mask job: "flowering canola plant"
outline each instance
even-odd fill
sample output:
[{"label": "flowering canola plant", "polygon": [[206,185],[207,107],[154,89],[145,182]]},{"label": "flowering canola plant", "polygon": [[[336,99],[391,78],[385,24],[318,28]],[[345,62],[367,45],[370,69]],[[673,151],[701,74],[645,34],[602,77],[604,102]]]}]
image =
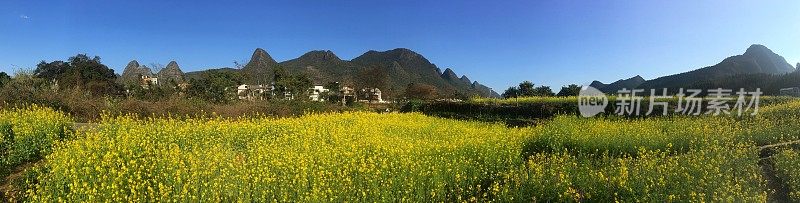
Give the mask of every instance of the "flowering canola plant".
[{"label": "flowering canola plant", "polygon": [[[507,128],[500,124],[464,121],[431,117],[420,114],[383,114],[359,112],[316,114],[284,119],[256,118],[136,119],[132,117],[105,117],[96,131],[79,131],[69,141],[57,142],[38,171],[37,184],[27,191],[27,199],[32,201],[79,202],[153,202],[241,201],[274,202],[463,202],[486,201],[515,202],[600,202],[623,201],[662,202],[765,202],[770,192],[759,166],[759,145],[797,139],[800,124],[785,124],[787,119],[800,118],[800,100],[766,106],[757,117],[674,116],[642,118],[558,116],[535,127]],[[775,165],[797,191],[796,153],[785,152]]]},{"label": "flowering canola plant", "polygon": [[800,153],[796,150],[784,150],[777,155],[774,159],[775,167],[778,173],[778,177],[783,180],[788,187],[789,191],[789,196],[791,200],[796,202],[800,200],[800,166]]},{"label": "flowering canola plant", "polygon": [[74,140],[57,145],[53,153],[47,156],[46,173],[42,174],[38,185],[28,193],[33,201],[112,201],[117,202],[140,201],[312,201],[456,201],[481,197],[489,187],[487,183],[512,166],[521,165],[520,153],[522,138],[530,134],[529,129],[510,129],[498,124],[459,121],[428,117],[420,114],[343,113],[339,114],[320,114],[288,119],[252,119],[248,120],[198,119],[185,120],[165,119],[136,120],[129,117],[109,118],[104,120],[98,131],[82,133]]},{"label": "flowering canola plant", "polygon": [[71,133],[71,119],[67,116],[51,109],[38,106],[27,106],[29,107],[0,110],[0,156],[0,175],[9,168],[28,161],[32,161],[41,157],[49,153],[52,149],[52,145],[60,140],[66,139]]}]

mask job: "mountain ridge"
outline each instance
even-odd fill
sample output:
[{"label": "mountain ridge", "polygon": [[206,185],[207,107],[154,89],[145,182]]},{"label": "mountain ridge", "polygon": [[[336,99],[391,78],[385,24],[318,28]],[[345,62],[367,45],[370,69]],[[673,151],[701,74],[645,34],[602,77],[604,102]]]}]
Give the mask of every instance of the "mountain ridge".
[{"label": "mountain ridge", "polygon": [[646,80],[639,75],[626,79],[621,79],[609,84],[605,84],[601,82],[596,80],[591,83],[590,86],[595,88],[605,93],[615,93],[622,89],[633,89],[637,87],[646,81]]},{"label": "mountain ridge", "polygon": [[[306,74],[315,84],[323,85],[329,82],[340,82],[346,85],[354,85],[372,82],[377,84],[367,85],[376,87],[383,86],[384,94],[391,95],[401,95],[407,86],[414,83],[422,83],[436,87],[439,95],[445,97],[465,97],[471,95],[478,95],[486,97],[500,97],[495,91],[488,87],[470,79],[465,75],[458,77],[452,69],[448,68],[443,72],[434,64],[420,54],[406,48],[399,48],[383,51],[370,50],[350,60],[341,59],[333,52],[329,50],[312,50],[298,57],[280,62],[275,61],[263,48],[257,48],[253,53],[248,63],[242,68],[233,70],[242,74],[245,83],[252,84],[267,84],[271,82],[273,73],[276,68],[280,67],[294,74]],[[207,70],[188,72],[186,78],[196,77],[199,73]],[[231,71],[231,69],[221,69],[225,71]]]},{"label": "mountain ridge", "polygon": [[636,88],[645,89],[660,89],[662,88],[675,89],[691,85],[708,80],[718,79],[731,76],[745,74],[762,74],[777,75],[790,73],[796,71],[783,57],[775,53],[764,45],[757,44],[753,44],[742,54],[728,57],[715,65],[701,68],[690,71],[656,78],[645,82]]}]

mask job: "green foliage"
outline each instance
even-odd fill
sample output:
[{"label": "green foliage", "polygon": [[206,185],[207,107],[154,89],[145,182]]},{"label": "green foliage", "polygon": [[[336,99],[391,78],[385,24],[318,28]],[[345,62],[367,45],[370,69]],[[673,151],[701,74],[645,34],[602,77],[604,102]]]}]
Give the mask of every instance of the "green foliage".
[{"label": "green foliage", "polygon": [[6,73],[4,72],[0,72],[0,87],[2,87],[9,83],[11,81],[11,77]]},{"label": "green foliage", "polygon": [[501,96],[504,98],[516,98],[520,96],[521,95],[520,91],[518,87],[510,87],[504,91]]},{"label": "green foliage", "polygon": [[517,86],[519,87],[509,87],[501,96],[504,98],[531,97],[532,96],[553,96],[555,95],[552,90],[549,86],[542,86],[536,87],[532,82],[528,81],[524,81]]},{"label": "green foliage", "polygon": [[60,89],[82,89],[87,91],[94,95],[102,96],[105,95],[120,95],[122,87],[115,82],[116,76],[113,70],[102,64],[98,55],[90,59],[86,54],[80,54],[69,58],[68,62],[56,61],[48,63],[43,61],[37,65],[34,75],[39,78],[45,79],[49,81],[55,81]]},{"label": "green foliage", "polygon": [[519,95],[520,96],[533,96],[535,93],[535,86],[532,82],[528,81],[523,81],[518,85]]},{"label": "green foliage", "polygon": [[[309,88],[313,87],[312,81],[304,74],[292,74],[288,72],[282,67],[277,67],[274,72],[274,76],[273,81],[275,82],[274,86],[275,90],[275,96],[279,99],[288,99],[307,100],[308,98],[307,94]],[[289,95],[294,98],[285,98]]]},{"label": "green foliage", "polygon": [[138,99],[146,101],[155,101],[164,100],[168,99],[174,95],[180,93],[180,89],[175,83],[169,84],[170,83],[162,85],[150,85],[145,88],[140,85],[129,85],[126,89],[128,96]]},{"label": "green foliage", "polygon": [[555,94],[549,86],[542,86],[534,88],[534,92],[532,96],[555,96]]},{"label": "green foliage", "polygon": [[196,98],[215,103],[227,103],[237,98],[235,94],[237,85],[242,83],[242,76],[236,72],[211,70],[205,72],[197,79],[189,79],[189,86],[187,90],[187,96],[191,98]]},{"label": "green foliage", "polygon": [[575,84],[570,84],[570,85],[562,87],[560,91],[555,95],[558,96],[563,97],[574,96],[578,96],[580,91],[582,87]]}]

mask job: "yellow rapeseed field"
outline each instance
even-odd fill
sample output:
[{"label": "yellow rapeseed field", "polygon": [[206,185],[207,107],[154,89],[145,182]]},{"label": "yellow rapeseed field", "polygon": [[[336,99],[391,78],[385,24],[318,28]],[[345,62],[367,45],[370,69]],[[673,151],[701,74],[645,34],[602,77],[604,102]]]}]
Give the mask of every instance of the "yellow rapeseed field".
[{"label": "yellow rapeseed field", "polygon": [[[55,140],[41,150],[46,156],[40,165],[32,169],[37,175],[25,195],[25,200],[36,202],[201,202],[464,202],[487,201],[512,202],[600,202],[623,201],[659,202],[765,202],[773,189],[768,187],[760,167],[759,145],[799,139],[800,100],[765,106],[757,117],[672,116],[644,118],[601,117],[583,118],[572,115],[557,116],[535,127],[508,128],[501,124],[464,121],[431,117],[415,113],[406,114],[394,113],[382,114],[361,112],[313,114],[295,118],[254,118],[136,119],[132,117],[105,117],[97,130],[76,132],[65,141]],[[793,151],[781,153],[775,164],[797,197],[797,154]],[[28,131],[54,128],[43,125]],[[63,115],[53,116],[53,120],[66,120]]]},{"label": "yellow rapeseed field", "polygon": [[35,160],[51,152],[53,143],[66,138],[70,134],[71,120],[65,115],[52,109],[35,106],[28,106],[30,107],[9,109],[0,111],[0,156],[0,175],[9,168],[25,162]]},{"label": "yellow rapeseed field", "polygon": [[30,194],[33,201],[109,201],[118,202],[141,201],[299,201],[304,202],[335,201],[455,201],[484,197],[491,181],[508,168],[522,164],[520,157],[522,138],[532,133],[527,129],[508,129],[501,125],[458,121],[427,117],[419,114],[344,113],[340,114],[320,114],[291,119],[257,119],[236,121],[216,119],[195,119],[183,121],[171,119],[154,119],[143,121],[123,117],[105,120],[99,131],[79,135],[77,139],[57,145],[55,150],[47,159],[47,172],[40,177],[40,184]]}]

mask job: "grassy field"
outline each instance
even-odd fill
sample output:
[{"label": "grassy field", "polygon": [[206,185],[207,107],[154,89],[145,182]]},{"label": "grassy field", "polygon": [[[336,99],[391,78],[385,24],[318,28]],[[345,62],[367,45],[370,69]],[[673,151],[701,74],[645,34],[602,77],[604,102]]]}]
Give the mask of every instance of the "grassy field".
[{"label": "grassy field", "polygon": [[718,116],[677,116],[634,118],[615,117],[581,118],[574,115],[558,115],[535,127],[508,128],[502,124],[439,118],[416,113],[394,113],[382,114],[361,112],[314,114],[293,118],[244,118],[240,119],[208,118],[187,119],[118,117],[106,116],[95,129],[71,131],[63,127],[70,119],[53,111],[37,108],[8,111],[13,113],[41,115],[55,121],[50,124],[39,124],[40,120],[19,116],[8,119],[11,135],[22,135],[21,131],[59,137],[34,147],[44,158],[24,173],[21,189],[11,200],[80,202],[113,201],[289,201],[312,202],[346,201],[373,202],[457,202],[489,201],[512,202],[584,201],[599,202],[622,201],[720,201],[763,202],[771,199],[777,190],[768,184],[768,175],[762,169],[765,159],[777,169],[777,175],[796,202],[799,190],[796,151],[783,151],[774,156],[764,155],[760,146],[800,139],[800,101],[786,100],[763,108],[757,117]]}]

